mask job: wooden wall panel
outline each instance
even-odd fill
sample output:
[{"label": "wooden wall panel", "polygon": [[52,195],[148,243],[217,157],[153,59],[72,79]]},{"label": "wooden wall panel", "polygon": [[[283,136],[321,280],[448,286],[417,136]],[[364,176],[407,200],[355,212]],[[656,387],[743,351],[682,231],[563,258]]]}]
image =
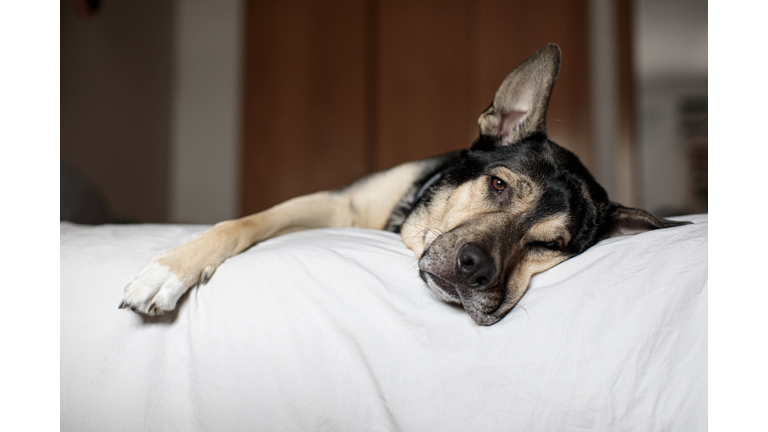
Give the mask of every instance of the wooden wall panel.
[{"label": "wooden wall panel", "polygon": [[366,171],[387,168],[406,161],[467,147],[478,134],[477,117],[490,103],[500,82],[517,64],[547,43],[557,43],[563,51],[561,73],[553,95],[547,120],[552,139],[577,153],[589,168],[592,164],[589,140],[589,94],[587,0],[542,0],[538,1],[466,0],[369,0],[365,2],[275,2],[255,1],[248,3],[245,114],[243,173],[243,215],[264,208],[296,195],[343,185]]},{"label": "wooden wall panel", "polygon": [[537,2],[520,2],[496,0],[468,1],[394,1],[382,2],[380,18],[380,99],[378,168],[390,167],[405,161],[437,154],[468,146],[478,135],[477,117],[490,103],[503,78],[518,64],[538,49],[550,42],[558,43],[564,53],[560,77],[555,87],[548,116],[549,134],[555,141],[577,153],[587,165],[591,165],[589,137],[587,5],[585,0],[545,0]]},{"label": "wooden wall panel", "polygon": [[468,115],[466,83],[468,77],[466,20],[467,2],[460,0],[432,0],[422,1],[394,0],[381,2],[380,25],[379,138],[377,168],[390,167],[406,161],[432,156],[468,146],[466,120]]},{"label": "wooden wall panel", "polygon": [[289,198],[319,190],[341,187],[365,173],[365,11],[363,3],[355,0],[274,2],[270,1],[252,1],[247,3],[242,165],[241,214],[248,214],[262,210]]}]

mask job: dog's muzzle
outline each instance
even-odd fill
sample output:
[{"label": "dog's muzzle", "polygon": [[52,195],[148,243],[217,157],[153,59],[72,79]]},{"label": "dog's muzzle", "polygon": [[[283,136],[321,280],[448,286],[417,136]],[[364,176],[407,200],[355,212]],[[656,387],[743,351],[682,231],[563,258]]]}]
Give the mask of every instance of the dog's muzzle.
[{"label": "dog's muzzle", "polygon": [[421,258],[419,264],[421,276],[430,288],[441,296],[445,301],[461,304],[469,315],[478,323],[482,325],[490,325],[501,319],[493,315],[502,302],[504,295],[504,290],[498,279],[499,273],[498,267],[493,257],[478,244],[470,242],[462,245],[457,249],[447,250],[440,247],[436,248],[430,248]]}]

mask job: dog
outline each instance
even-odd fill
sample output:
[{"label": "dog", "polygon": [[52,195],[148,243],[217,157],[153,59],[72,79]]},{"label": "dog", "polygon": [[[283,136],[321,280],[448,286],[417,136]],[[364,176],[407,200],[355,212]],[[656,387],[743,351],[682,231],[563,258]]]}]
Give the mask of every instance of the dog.
[{"label": "dog", "polygon": [[583,252],[603,239],[686,224],[658,218],[642,210],[626,207],[610,201],[607,194],[575,155],[547,138],[545,118],[551,92],[559,72],[561,54],[558,45],[548,44],[528,58],[504,79],[489,107],[479,116],[480,135],[469,149],[404,164],[367,176],[342,189],[320,192],[293,199],[254,215],[217,224],[186,244],[163,253],[126,287],[121,306],[146,315],[160,315],[173,310],[182,294],[197,284],[206,284],[223,261],[264,240],[293,231],[326,227],[361,227],[387,230],[400,234],[405,245],[412,250],[418,260],[419,273],[425,284],[447,302],[460,304],[477,324],[487,326],[499,322],[518,302],[528,288],[531,277]]}]

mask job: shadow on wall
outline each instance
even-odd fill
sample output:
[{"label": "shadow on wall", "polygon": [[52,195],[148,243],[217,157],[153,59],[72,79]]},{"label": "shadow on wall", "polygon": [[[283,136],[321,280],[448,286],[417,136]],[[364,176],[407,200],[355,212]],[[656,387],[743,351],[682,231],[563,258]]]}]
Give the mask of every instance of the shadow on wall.
[{"label": "shadow on wall", "polygon": [[114,216],[102,191],[80,171],[65,161],[60,161],[60,221],[66,221],[81,224],[95,225],[109,223],[136,223],[137,221],[127,218]]},{"label": "shadow on wall", "polygon": [[111,221],[110,213],[102,192],[80,172],[68,163],[61,161],[60,166],[60,221],[66,221],[83,224],[103,224]]},{"label": "shadow on wall", "polygon": [[132,221],[149,222],[168,222],[169,189],[171,88],[172,80],[173,0],[116,0],[104,2],[88,2],[84,0],[61,0],[60,139],[61,175],[61,218],[92,223],[103,220],[114,222],[116,215],[128,215]]}]

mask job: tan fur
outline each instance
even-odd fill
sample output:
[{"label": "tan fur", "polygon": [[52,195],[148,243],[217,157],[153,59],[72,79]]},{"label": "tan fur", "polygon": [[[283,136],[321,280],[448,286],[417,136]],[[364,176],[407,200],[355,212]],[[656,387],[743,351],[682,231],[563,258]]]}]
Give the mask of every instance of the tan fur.
[{"label": "tan fur", "polygon": [[519,262],[507,283],[506,289],[508,294],[499,310],[507,310],[515,305],[526,292],[531,281],[532,277],[549,269],[566,260],[567,257],[556,252],[549,252],[544,256],[527,257]]},{"label": "tan fur", "polygon": [[354,226],[377,229],[384,228],[395,206],[413,184],[421,172],[419,163],[407,163],[374,175],[362,181],[360,185],[353,185],[348,192],[353,208],[357,209],[358,216]]},{"label": "tan fur", "polygon": [[567,215],[561,214],[535,224],[523,238],[523,242],[527,243],[535,241],[544,242],[551,242],[558,241],[562,247],[570,242],[570,235],[566,227],[568,219]]},{"label": "tan fur", "polygon": [[323,227],[358,227],[383,229],[389,216],[397,203],[413,183],[420,171],[418,163],[408,163],[374,175],[344,190],[336,192],[321,192],[292,199],[262,212],[239,219],[218,223],[188,243],[166,252],[157,259],[158,263],[166,266],[184,283],[190,285],[206,281],[223,261],[264,240],[290,232]]},{"label": "tan fur", "polygon": [[351,226],[355,216],[350,210],[348,197],[336,195],[328,191],[292,199],[265,211],[239,219],[218,223],[188,243],[171,250],[160,256],[158,262],[169,267],[183,282],[196,282],[199,278],[205,279],[203,272],[206,267],[216,268],[226,259],[239,253],[256,243],[275,236],[299,230],[325,226],[333,227],[340,226]]},{"label": "tan fur", "polygon": [[[510,308],[517,303],[527,290],[533,276],[551,268],[567,259],[563,252],[546,250],[530,251],[521,256],[521,260],[515,264],[514,270],[506,286],[507,295],[500,309]],[[544,242],[559,241],[564,245],[571,239],[566,228],[567,215],[561,214],[537,223],[522,237],[517,247],[523,250],[530,242]]]},{"label": "tan fur", "polygon": [[462,185],[453,190],[444,189],[437,192],[428,208],[423,208],[411,214],[403,226],[401,232],[405,245],[412,249],[417,257],[421,256],[423,252],[440,234],[449,231],[466,222],[479,216],[499,212],[505,217],[512,216],[518,216],[529,210],[539,198],[541,191],[528,179],[504,167],[496,167],[489,174],[504,180],[515,193],[514,204],[511,208],[499,208],[486,199],[478,199],[488,194],[488,186],[489,176],[484,176]]}]

